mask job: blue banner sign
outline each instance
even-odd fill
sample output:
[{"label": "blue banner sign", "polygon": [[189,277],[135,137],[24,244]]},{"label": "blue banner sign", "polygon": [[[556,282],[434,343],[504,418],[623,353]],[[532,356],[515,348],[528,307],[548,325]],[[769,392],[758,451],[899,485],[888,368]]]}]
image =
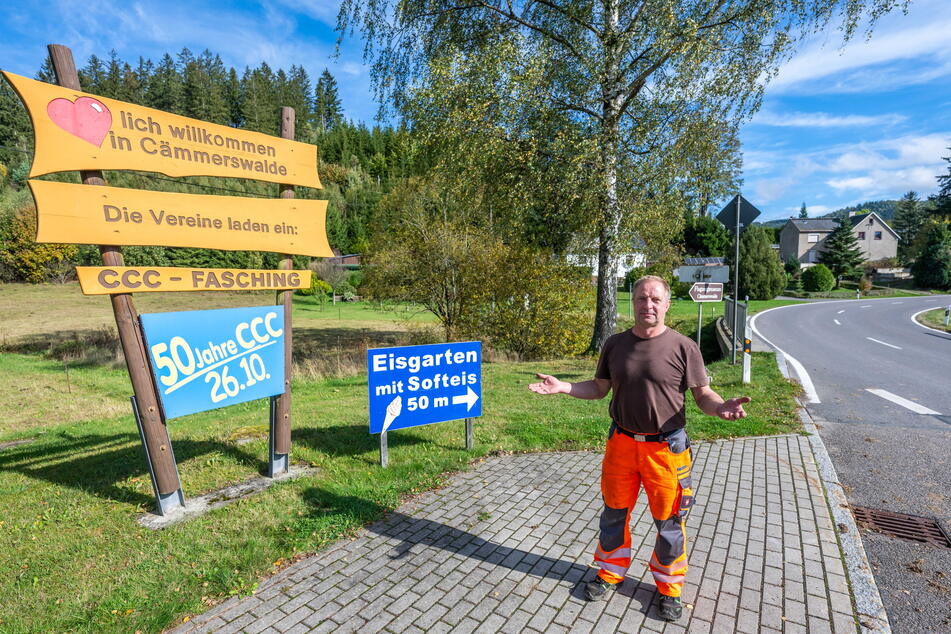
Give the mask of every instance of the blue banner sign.
[{"label": "blue banner sign", "polygon": [[446,421],[482,416],[481,363],[481,342],[463,342],[420,346],[368,349],[368,370],[370,434]]},{"label": "blue banner sign", "polygon": [[166,420],[186,415],[284,393],[284,310],[283,305],[241,308],[145,314],[140,316],[153,373]]}]

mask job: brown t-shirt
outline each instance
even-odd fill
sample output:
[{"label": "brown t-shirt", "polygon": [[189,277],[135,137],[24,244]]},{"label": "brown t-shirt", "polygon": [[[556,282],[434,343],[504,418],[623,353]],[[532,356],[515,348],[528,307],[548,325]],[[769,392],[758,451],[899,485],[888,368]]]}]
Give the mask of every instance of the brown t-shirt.
[{"label": "brown t-shirt", "polygon": [[644,434],[656,434],[684,427],[686,423],[684,394],[688,388],[708,385],[708,378],[700,351],[695,342],[668,327],[661,335],[646,339],[638,337],[630,329],[609,337],[602,350],[595,375],[599,379],[611,380],[612,395],[609,411],[614,422],[628,431]]}]

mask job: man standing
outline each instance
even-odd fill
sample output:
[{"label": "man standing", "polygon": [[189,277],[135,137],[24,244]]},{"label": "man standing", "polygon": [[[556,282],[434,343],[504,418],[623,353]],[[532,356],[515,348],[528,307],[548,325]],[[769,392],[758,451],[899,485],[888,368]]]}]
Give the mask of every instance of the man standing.
[{"label": "man standing", "polygon": [[600,520],[599,542],[593,556],[600,572],[585,586],[586,599],[595,601],[617,587],[631,564],[630,516],[642,484],[658,531],[649,566],[660,594],[659,615],[670,622],[679,619],[682,613],[681,594],[687,566],[684,524],[693,500],[690,472],[692,459],[686,430],[684,393],[689,389],[702,412],[732,421],[746,416],[742,406],[751,400],[747,397],[724,400],[710,388],[699,347],[690,339],[665,326],[664,319],[670,305],[670,289],[665,279],[645,275],[634,284],[635,325],[629,330],[611,336],[603,347],[594,379],[572,384],[544,374],[537,375],[541,382],[531,384],[528,389],[540,394],[564,394],[583,399],[600,399],[612,391],[609,410],[612,420],[602,467],[601,485],[604,505]]}]

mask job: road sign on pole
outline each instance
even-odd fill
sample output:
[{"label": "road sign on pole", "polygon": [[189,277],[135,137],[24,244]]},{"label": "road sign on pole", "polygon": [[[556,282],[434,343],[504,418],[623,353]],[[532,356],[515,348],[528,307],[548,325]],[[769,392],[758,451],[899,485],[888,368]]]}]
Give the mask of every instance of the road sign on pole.
[{"label": "road sign on pole", "polygon": [[368,377],[370,433],[381,433],[381,462],[385,462],[385,434],[389,431],[434,423],[480,417],[482,412],[481,367],[481,342],[463,342],[418,346],[372,349],[368,350]]},{"label": "road sign on pole", "polygon": [[753,222],[761,213],[760,211],[741,195],[738,194],[724,207],[716,217],[728,230],[735,230],[738,226],[741,232]]},{"label": "road sign on pole", "polygon": [[717,219],[729,229],[734,231],[735,246],[733,299],[734,303],[734,318],[732,326],[732,355],[731,364],[736,365],[737,322],[736,317],[736,303],[738,295],[738,277],[740,265],[739,250],[740,232],[749,225],[762,213],[738,193],[717,215]]},{"label": "road sign on pole", "polygon": [[722,266],[680,266],[675,272],[678,276],[679,282],[694,282],[723,283],[729,281],[729,267],[724,265]]},{"label": "road sign on pole", "polygon": [[690,297],[696,302],[718,302],[723,300],[723,283],[694,283],[689,292]]}]

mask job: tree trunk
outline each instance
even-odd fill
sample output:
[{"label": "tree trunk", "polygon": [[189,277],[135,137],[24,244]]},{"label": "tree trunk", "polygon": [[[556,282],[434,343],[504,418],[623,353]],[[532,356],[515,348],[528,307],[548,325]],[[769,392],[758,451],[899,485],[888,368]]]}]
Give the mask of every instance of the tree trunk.
[{"label": "tree trunk", "polygon": [[599,143],[602,165],[602,219],[598,245],[598,271],[596,311],[594,327],[589,352],[596,353],[600,351],[608,337],[615,333],[617,322],[617,276],[619,261],[616,244],[620,228],[621,216],[617,190],[618,143],[622,97],[622,88],[618,75],[620,56],[616,31],[619,19],[617,0],[604,0],[603,5],[605,29],[603,39],[605,67],[602,82],[602,129]]}]

